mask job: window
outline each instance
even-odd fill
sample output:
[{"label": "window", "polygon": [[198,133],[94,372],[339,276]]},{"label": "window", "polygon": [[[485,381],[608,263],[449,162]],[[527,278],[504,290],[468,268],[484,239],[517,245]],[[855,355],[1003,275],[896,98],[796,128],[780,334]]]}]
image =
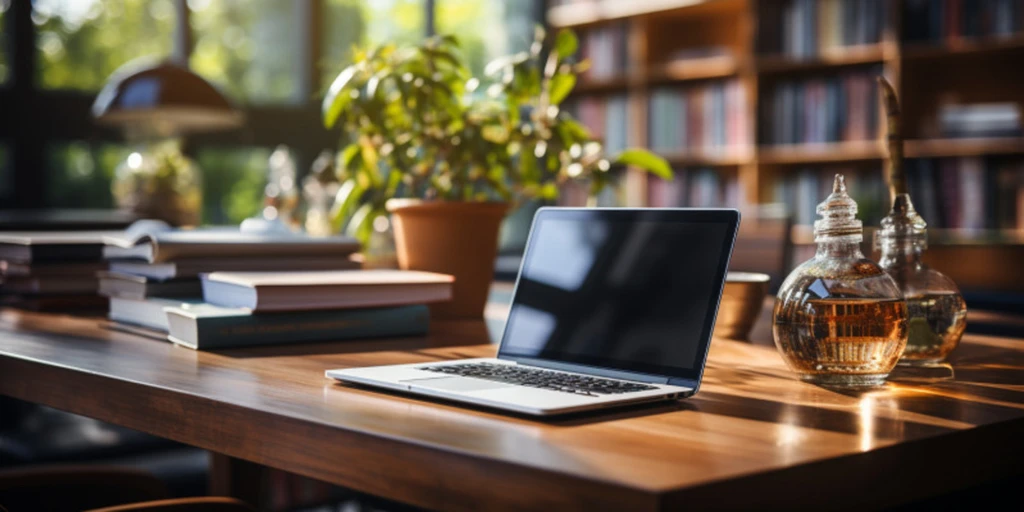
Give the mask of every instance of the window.
[{"label": "window", "polygon": [[415,43],[421,41],[427,32],[425,18],[426,5],[424,0],[366,0],[366,5],[368,20],[368,39],[371,44],[390,42],[401,44]]},{"label": "window", "polygon": [[333,81],[337,74],[352,62],[352,51],[354,47],[360,47],[366,45],[368,29],[367,22],[367,9],[361,0],[326,0],[323,7],[321,34],[321,48],[322,56],[320,64],[321,78],[321,88],[324,92]]},{"label": "window", "polygon": [[39,82],[44,88],[98,91],[113,71],[131,60],[146,56],[162,58],[171,54],[173,40],[172,35],[176,17],[172,0],[34,0],[32,18],[37,30],[36,40]]},{"label": "window", "polygon": [[243,147],[226,149],[202,149],[198,152],[196,160],[202,176],[203,188],[203,214],[202,223],[207,224],[239,224],[243,220],[256,214],[261,211],[269,158],[272,150],[264,148]]},{"label": "window", "polygon": [[533,39],[533,28],[535,24],[536,0],[511,1],[495,0],[437,0],[437,32],[455,34],[459,39],[465,56],[474,76],[481,77],[487,63],[497,57],[527,50]]},{"label": "window", "polygon": [[268,0],[188,0],[195,43],[190,62],[193,69],[205,78],[219,85],[236,100],[252,103],[304,103],[306,98],[301,97],[298,78],[302,72],[301,59],[300,37],[306,33],[300,27],[299,9],[305,7],[303,2]]},{"label": "window", "polygon": [[46,204],[51,207],[70,208],[110,208],[115,205],[111,192],[111,185],[117,168],[133,150],[128,146],[112,144],[105,144],[93,146],[85,142],[76,141],[68,143],[50,144],[47,149],[47,162],[48,182]]},{"label": "window", "polygon": [[[98,129],[89,118],[94,97],[117,68],[140,57],[168,58],[175,49],[188,49],[188,63],[198,74],[219,85],[241,108],[248,122],[241,129],[213,134],[189,135],[184,142],[203,174],[204,223],[236,223],[260,211],[268,157],[274,147],[282,143],[292,148],[301,179],[319,152],[337,143],[337,135],[323,130],[319,118],[322,93],[342,68],[351,62],[353,48],[388,42],[400,44],[418,43],[428,32],[458,32],[466,41],[468,55],[477,74],[493,56],[527,48],[540,0],[430,0],[0,0],[0,104],[54,107],[36,130],[19,129],[13,116],[0,117],[6,139],[0,146],[0,159],[19,164],[0,167],[0,195],[4,207],[111,207],[115,202],[110,190],[116,169],[130,152],[117,129]],[[13,63],[23,57],[35,63],[32,77],[11,88]],[[34,45],[13,47],[13,33],[21,34]],[[15,16],[23,5],[31,10],[31,16]],[[319,31],[308,24],[320,23]]]},{"label": "window", "polygon": [[368,45],[389,42],[400,44],[414,43],[419,41],[427,34],[425,16],[426,3],[422,0],[324,0],[323,6],[321,47],[322,57],[320,64],[322,90],[326,90],[339,72],[352,62],[352,52],[354,48],[364,48]]}]

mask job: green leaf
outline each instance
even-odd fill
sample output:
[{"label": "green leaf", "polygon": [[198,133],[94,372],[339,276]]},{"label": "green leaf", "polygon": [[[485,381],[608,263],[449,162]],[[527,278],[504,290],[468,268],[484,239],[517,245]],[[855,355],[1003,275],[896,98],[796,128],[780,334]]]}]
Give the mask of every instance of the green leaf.
[{"label": "green leaf", "polygon": [[365,248],[372,232],[372,224],[378,213],[372,204],[366,203],[360,206],[352,216],[346,228],[346,235],[356,238]]},{"label": "green leaf", "polygon": [[322,111],[324,126],[328,129],[333,128],[342,112],[352,100],[348,86],[355,76],[358,71],[358,65],[351,65],[343,70],[332,83],[324,99],[322,106]]},{"label": "green leaf", "polygon": [[365,189],[359,186],[356,180],[347,180],[342,184],[337,193],[332,207],[331,214],[332,222],[336,231],[340,231],[341,229],[349,219],[353,210],[365,191]]},{"label": "green leaf", "polygon": [[647,150],[638,148],[631,148],[624,151],[618,155],[615,162],[641,168],[665,180],[673,180],[673,172],[667,161],[663,158]]},{"label": "green leaf", "polygon": [[462,65],[459,59],[452,53],[446,50],[429,48],[423,48],[422,51],[428,56],[434,60],[444,62],[456,69],[461,69]]},{"label": "green leaf", "polygon": [[576,83],[576,78],[574,75],[566,74],[557,74],[552,78],[551,83],[549,102],[553,105],[558,105],[565,99],[572,90]]},{"label": "green leaf", "polygon": [[359,152],[360,148],[358,144],[350,144],[343,149],[339,154],[338,167],[339,170],[346,170],[350,169],[353,159]]},{"label": "green leaf", "polygon": [[379,173],[378,164],[378,154],[377,150],[373,145],[369,138],[364,136],[360,138],[359,144],[360,148],[360,154],[364,163],[364,167],[374,186],[379,186],[382,180]]},{"label": "green leaf", "polygon": [[556,184],[551,182],[548,182],[542,186],[541,191],[540,189],[539,197],[546,200],[554,200],[558,198],[559,194],[559,190]]},{"label": "green leaf", "polygon": [[578,48],[578,40],[576,34],[571,30],[567,29],[563,29],[558,32],[554,45],[554,48],[556,53],[560,59],[565,59],[575,54]]}]

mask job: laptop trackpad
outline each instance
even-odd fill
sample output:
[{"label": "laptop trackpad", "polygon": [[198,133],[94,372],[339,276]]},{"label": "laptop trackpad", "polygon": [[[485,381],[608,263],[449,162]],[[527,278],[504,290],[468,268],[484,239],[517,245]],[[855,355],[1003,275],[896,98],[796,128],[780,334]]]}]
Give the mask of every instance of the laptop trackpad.
[{"label": "laptop trackpad", "polygon": [[510,384],[479,379],[468,377],[455,376],[453,377],[443,377],[403,380],[402,383],[410,385],[414,389],[418,387],[459,392],[469,392],[505,388],[514,386]]}]

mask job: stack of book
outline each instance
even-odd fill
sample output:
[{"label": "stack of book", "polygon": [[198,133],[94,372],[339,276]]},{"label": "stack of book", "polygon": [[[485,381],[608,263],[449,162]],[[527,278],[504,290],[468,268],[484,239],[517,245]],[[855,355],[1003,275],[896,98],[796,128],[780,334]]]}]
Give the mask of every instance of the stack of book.
[{"label": "stack of book", "polygon": [[621,78],[628,72],[628,53],[627,49],[628,33],[628,25],[622,21],[592,28],[585,31],[581,37],[579,57],[588,61],[591,66],[580,76],[584,80],[598,81]]},{"label": "stack of book", "polygon": [[96,294],[98,287],[96,272],[104,267],[102,259],[105,237],[117,232],[38,232],[0,233],[0,275],[2,279],[0,294],[5,304],[31,309],[65,309],[91,307],[101,307],[105,304]]},{"label": "stack of book", "polygon": [[387,270],[344,271],[232,272],[215,272],[202,276],[203,304],[186,304],[165,308],[170,341],[194,349],[203,350],[286,343],[295,343],[373,337],[391,337],[421,335],[428,331],[429,312],[425,304],[451,299],[453,278],[447,275],[413,271]]},{"label": "stack of book", "polygon": [[1024,229],[1024,159],[1017,157],[964,157],[933,159],[925,158],[908,160],[906,166],[907,182],[916,208],[932,228],[969,229]]},{"label": "stack of book", "polygon": [[746,113],[746,96],[741,83],[736,78],[707,84],[682,88],[665,88],[653,90],[650,99],[650,146],[652,150],[667,152],[693,151],[710,152],[721,151],[731,148],[749,147]]},{"label": "stack of book", "polygon": [[761,106],[762,140],[765,144],[805,144],[868,140],[876,138],[879,126],[879,116],[880,112],[876,81],[876,77],[883,73],[880,67],[872,66],[867,69],[845,72],[828,77],[796,81],[784,81],[776,84]]},{"label": "stack of book", "polygon": [[103,255],[109,262],[109,269],[99,274],[99,294],[110,298],[110,320],[167,333],[168,325],[163,308],[201,302],[200,274],[219,271],[268,271],[301,269],[338,270],[359,268],[359,264],[349,258],[360,248],[356,241],[347,237],[315,238],[293,234],[258,234],[225,229],[185,230],[158,229],[107,237]]},{"label": "stack of book", "polygon": [[[796,59],[808,59],[845,47],[878,43],[881,39],[887,7],[885,0],[770,0],[759,3],[758,48],[760,53],[782,55]],[[916,19],[911,19],[916,25],[920,22]]]},{"label": "stack of book", "polygon": [[903,5],[903,39],[907,42],[930,44],[953,41],[963,38],[998,38],[1011,36],[1021,31],[1024,26],[1024,0],[904,0]]}]

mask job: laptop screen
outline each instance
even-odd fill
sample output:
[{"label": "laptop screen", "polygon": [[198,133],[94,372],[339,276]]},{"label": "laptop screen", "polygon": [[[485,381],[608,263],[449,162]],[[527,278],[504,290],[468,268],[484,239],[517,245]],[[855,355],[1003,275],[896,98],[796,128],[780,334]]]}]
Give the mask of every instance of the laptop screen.
[{"label": "laptop screen", "polygon": [[686,379],[698,379],[701,373],[739,219],[735,210],[643,209],[541,209],[535,218],[500,349],[500,357],[526,357]]}]

